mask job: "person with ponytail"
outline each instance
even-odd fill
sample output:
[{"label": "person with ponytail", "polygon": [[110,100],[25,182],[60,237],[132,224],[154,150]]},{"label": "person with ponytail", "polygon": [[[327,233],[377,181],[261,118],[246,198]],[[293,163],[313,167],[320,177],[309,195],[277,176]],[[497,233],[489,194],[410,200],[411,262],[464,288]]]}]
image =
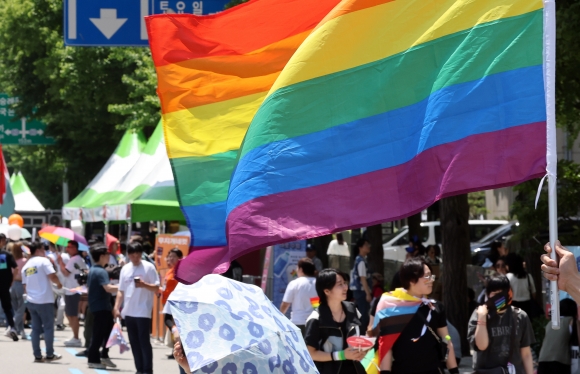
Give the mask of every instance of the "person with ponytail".
[{"label": "person with ponytail", "polygon": [[346,338],[360,334],[360,314],[353,303],[345,301],[348,288],[348,284],[340,271],[335,269],[323,269],[316,278],[316,287],[319,305],[312,313],[306,321],[305,341],[309,352],[317,368],[321,374],[364,374],[365,370],[360,362],[366,355],[366,351],[362,351],[348,347]]},{"label": "person with ponytail", "polygon": [[468,340],[473,351],[473,368],[476,374],[499,374],[503,373],[534,374],[533,363],[530,345],[535,342],[534,335],[530,321],[526,313],[520,309],[512,306],[512,293],[509,279],[504,275],[498,275],[489,279],[486,286],[487,302],[474,311],[470,319],[468,329]]}]

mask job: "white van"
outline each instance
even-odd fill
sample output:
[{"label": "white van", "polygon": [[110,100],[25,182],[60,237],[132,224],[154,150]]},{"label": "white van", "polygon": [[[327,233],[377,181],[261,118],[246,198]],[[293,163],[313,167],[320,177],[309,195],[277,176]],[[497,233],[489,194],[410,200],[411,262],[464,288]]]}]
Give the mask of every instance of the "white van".
[{"label": "white van", "polygon": [[[384,260],[392,260],[404,262],[406,255],[406,247],[408,247],[410,241],[408,233],[408,227],[406,225],[383,244],[384,256]],[[470,242],[476,242],[498,227],[510,222],[503,220],[469,220],[470,232]],[[441,245],[441,233],[439,221],[421,222],[421,240],[424,246],[436,244]]]}]

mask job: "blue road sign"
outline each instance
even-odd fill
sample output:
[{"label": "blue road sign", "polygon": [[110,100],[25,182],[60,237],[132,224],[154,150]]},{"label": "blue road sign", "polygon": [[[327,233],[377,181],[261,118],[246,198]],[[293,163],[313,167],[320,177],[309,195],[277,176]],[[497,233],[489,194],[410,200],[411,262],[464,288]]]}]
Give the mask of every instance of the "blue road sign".
[{"label": "blue road sign", "polygon": [[222,10],[230,0],[97,0],[65,0],[64,23],[64,36],[65,44],[69,46],[148,46],[148,38],[144,18],[151,14],[174,13],[189,13],[199,15],[213,14]]}]

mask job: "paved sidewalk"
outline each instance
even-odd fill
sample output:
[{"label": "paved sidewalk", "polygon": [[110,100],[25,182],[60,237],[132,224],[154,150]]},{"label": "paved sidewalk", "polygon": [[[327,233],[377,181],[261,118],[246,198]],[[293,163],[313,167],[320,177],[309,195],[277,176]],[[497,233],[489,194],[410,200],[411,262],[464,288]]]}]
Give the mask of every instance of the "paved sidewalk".
[{"label": "paved sidewalk", "polygon": [[[33,373],[52,374],[92,374],[135,373],[133,357],[130,351],[120,355],[118,346],[111,347],[110,354],[111,359],[119,367],[115,369],[99,370],[89,369],[87,365],[87,359],[75,357],[76,353],[85,348],[65,348],[63,342],[72,336],[70,328],[67,327],[64,331],[55,331],[54,351],[64,356],[61,360],[51,363],[33,363],[33,356],[31,342],[21,340],[14,343],[10,338],[3,336],[4,328],[0,328],[1,333],[0,340],[0,373],[7,374]],[[153,341],[154,371],[158,373],[169,374],[173,373],[178,374],[179,370],[175,361],[166,359],[171,350],[157,341]],[[41,341],[41,349],[45,348],[44,341]],[[124,334],[127,339],[127,334],[125,330]],[[83,328],[81,325],[81,337]],[[29,328],[25,332],[30,333]]]}]

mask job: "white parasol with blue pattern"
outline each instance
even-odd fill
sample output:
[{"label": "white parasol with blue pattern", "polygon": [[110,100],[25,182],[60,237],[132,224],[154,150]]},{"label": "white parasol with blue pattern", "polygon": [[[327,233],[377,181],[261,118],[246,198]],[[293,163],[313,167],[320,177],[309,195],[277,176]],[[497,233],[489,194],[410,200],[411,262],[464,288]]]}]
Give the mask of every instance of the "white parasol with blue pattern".
[{"label": "white parasol with blue pattern", "polygon": [[308,352],[300,330],[278,310],[258,287],[238,282],[212,273],[193,285],[179,284],[169,297],[168,302],[180,335],[191,372],[202,374],[253,374],[280,373],[289,374],[318,373],[316,368]]}]

